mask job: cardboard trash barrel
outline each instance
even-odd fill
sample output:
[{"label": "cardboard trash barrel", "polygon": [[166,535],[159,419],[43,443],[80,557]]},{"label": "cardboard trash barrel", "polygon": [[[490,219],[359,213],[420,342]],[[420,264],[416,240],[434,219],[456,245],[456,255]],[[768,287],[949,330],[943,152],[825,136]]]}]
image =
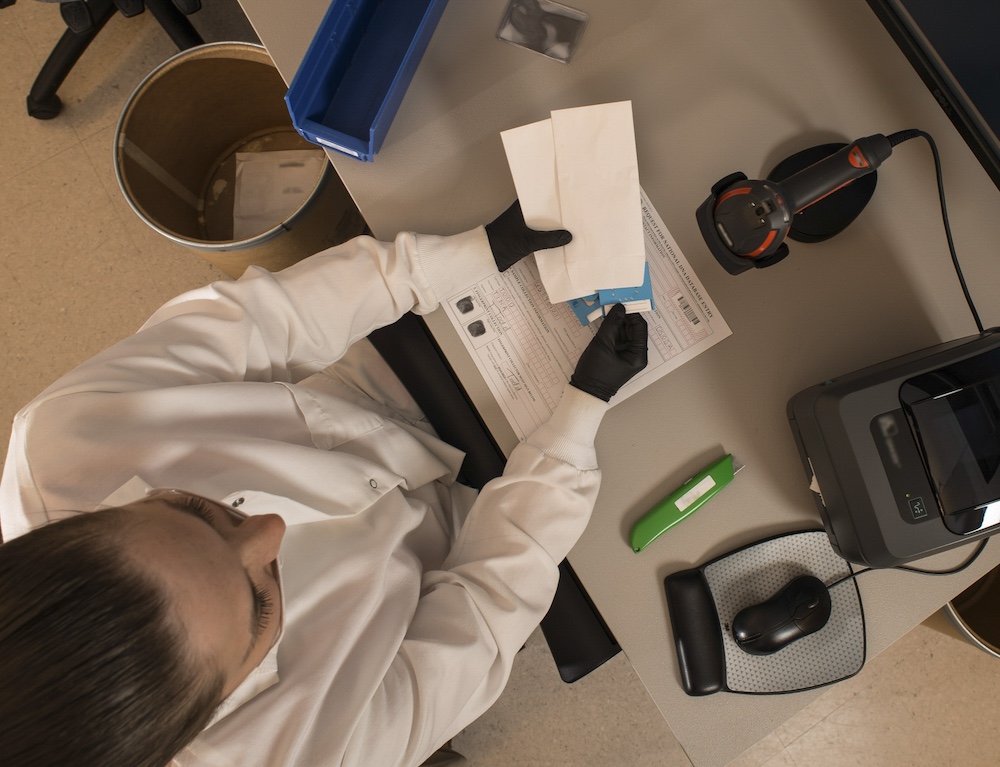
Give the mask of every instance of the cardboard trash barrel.
[{"label": "cardboard trash barrel", "polygon": [[249,265],[259,265],[273,272],[366,231],[363,219],[322,149],[305,140],[294,129],[284,101],[285,85],[263,46],[227,41],[199,46],[178,53],[151,72],[129,97],[117,125],[115,140],[115,169],[120,187],[130,206],[146,224],[169,239],[191,249],[231,277],[238,278]]},{"label": "cardboard trash barrel", "polygon": [[984,651],[1000,659],[1000,566],[973,584],[945,606],[944,611],[958,635]]}]

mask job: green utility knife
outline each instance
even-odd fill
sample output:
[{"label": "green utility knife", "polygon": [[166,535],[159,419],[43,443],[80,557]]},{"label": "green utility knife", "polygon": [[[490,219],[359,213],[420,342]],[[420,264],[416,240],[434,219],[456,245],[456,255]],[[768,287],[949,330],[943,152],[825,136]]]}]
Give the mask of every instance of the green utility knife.
[{"label": "green utility knife", "polygon": [[634,552],[640,552],[663,533],[699,509],[722,489],[731,482],[735,475],[743,466],[735,463],[732,455],[727,455],[723,458],[709,466],[693,477],[651,509],[636,522],[630,532],[630,542]]}]

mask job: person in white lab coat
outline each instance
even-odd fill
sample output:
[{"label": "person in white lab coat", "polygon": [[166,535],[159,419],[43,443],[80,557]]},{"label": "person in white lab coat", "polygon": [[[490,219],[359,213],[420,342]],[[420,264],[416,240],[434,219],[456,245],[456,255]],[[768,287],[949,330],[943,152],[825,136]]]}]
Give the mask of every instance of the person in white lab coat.
[{"label": "person in white lab coat", "polygon": [[252,267],[239,281],[214,283],[166,303],[140,330],[61,378],[16,415],[0,492],[0,726],[0,765],[233,765],[418,765],[494,703],[506,683],[514,656],[546,612],[558,580],[558,566],[587,524],[600,483],[593,438],[616,390],[646,365],[646,322],[616,307],[585,350],[552,418],[513,450],[503,475],[476,492],[454,481],[463,455],[437,438],[408,394],[364,337],[408,312],[429,313],[444,299],[536,250],[567,243],[570,234],[529,230],[516,204],[488,226],[450,237],[401,234],[391,244],[360,237],[274,274]]}]

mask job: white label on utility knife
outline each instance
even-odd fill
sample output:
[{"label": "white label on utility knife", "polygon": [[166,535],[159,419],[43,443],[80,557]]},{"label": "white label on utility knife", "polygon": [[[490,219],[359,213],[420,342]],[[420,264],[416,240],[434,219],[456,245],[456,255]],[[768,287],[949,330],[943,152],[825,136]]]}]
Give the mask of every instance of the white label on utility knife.
[{"label": "white label on utility knife", "polygon": [[715,487],[716,483],[712,476],[706,476],[703,480],[698,483],[675,502],[675,504],[680,512],[683,512],[699,499]]}]

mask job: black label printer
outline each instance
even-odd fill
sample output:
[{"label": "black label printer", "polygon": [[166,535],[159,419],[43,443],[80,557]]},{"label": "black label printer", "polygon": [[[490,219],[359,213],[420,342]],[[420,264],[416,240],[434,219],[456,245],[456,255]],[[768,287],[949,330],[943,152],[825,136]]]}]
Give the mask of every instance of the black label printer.
[{"label": "black label printer", "polygon": [[813,386],[790,398],[786,412],[830,541],[839,554],[851,562],[877,567],[896,566],[1000,531],[1000,328],[978,335],[944,343]]}]

